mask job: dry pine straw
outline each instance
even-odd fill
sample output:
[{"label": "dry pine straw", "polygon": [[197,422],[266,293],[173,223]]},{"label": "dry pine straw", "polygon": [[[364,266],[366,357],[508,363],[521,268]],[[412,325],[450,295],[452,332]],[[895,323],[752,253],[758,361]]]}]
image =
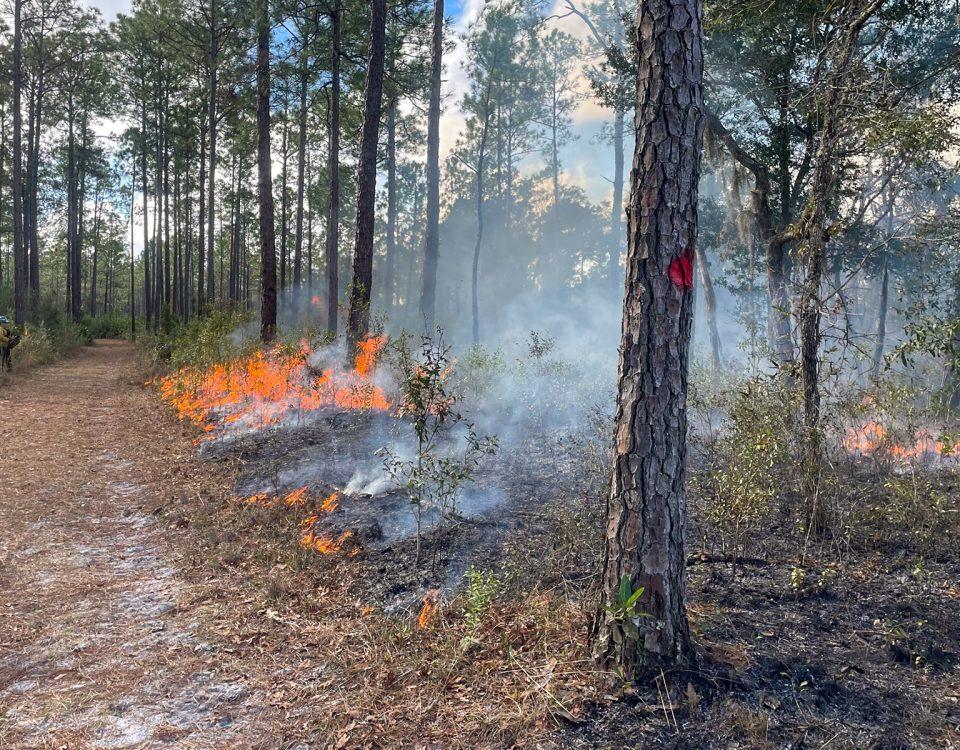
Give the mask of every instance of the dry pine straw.
[{"label": "dry pine straw", "polygon": [[270,708],[258,721],[289,741],[300,738],[335,747],[541,748],[550,743],[550,734],[603,698],[608,678],[592,664],[586,644],[587,618],[581,608],[554,592],[537,592],[520,601],[493,602],[475,633],[467,633],[462,600],[444,601],[425,629],[417,625],[418,611],[388,615],[377,609],[377,602],[357,600],[355,581],[360,569],[359,560],[343,554],[323,556],[299,548],[297,542],[302,509],[262,508],[237,502],[228,495],[236,467],[227,466],[215,477],[210,463],[195,475],[206,478],[189,501],[166,513],[174,525],[190,525],[192,532],[181,537],[200,573],[232,617],[218,619],[211,636],[230,643],[231,658],[241,661],[243,669],[256,674]]}]

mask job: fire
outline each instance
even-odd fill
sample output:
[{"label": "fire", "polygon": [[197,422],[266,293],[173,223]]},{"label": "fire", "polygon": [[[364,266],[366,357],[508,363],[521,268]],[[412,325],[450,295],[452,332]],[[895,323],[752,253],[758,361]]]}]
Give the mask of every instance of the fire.
[{"label": "fire", "polygon": [[[354,535],[352,531],[348,530],[343,532],[336,538],[329,534],[317,534],[314,527],[319,519],[317,514],[306,517],[301,524],[302,533],[300,543],[302,547],[312,550],[320,554],[328,555],[343,551]],[[351,554],[355,554],[357,550],[353,549]]]},{"label": "fire", "polygon": [[238,498],[238,501],[247,504],[259,506],[270,507],[273,503],[273,498],[266,493],[259,493],[243,498]]},{"label": "fire", "polygon": [[960,457],[960,442],[954,443],[950,441],[937,439],[926,429],[915,430],[912,442],[902,443],[896,442],[884,425],[876,421],[868,421],[857,427],[848,427],[841,441],[843,446],[849,453],[861,456],[872,455],[887,456],[899,462],[906,463],[916,459],[933,458]]},{"label": "fire", "polygon": [[283,501],[287,506],[295,506],[304,505],[306,501],[307,487],[303,486],[290,492],[284,496]]},{"label": "fire", "polygon": [[339,501],[339,492],[333,492],[322,502],[320,507],[323,512],[329,513],[333,511],[338,507]]},{"label": "fire", "polygon": [[343,371],[328,368],[317,374],[306,365],[313,351],[306,341],[294,352],[277,346],[267,352],[259,351],[228,364],[218,364],[205,371],[186,368],[159,380],[160,396],[175,408],[180,419],[192,422],[210,434],[225,424],[241,424],[249,428],[267,427],[279,423],[286,417],[327,407],[356,410],[388,410],[392,404],[383,390],[372,382],[376,361],[386,342],[385,337],[371,337],[360,343],[353,370]]},{"label": "fire", "polygon": [[439,611],[439,603],[440,591],[437,589],[431,589],[424,596],[422,602],[422,607],[418,616],[417,623],[419,629],[427,629],[431,625]]}]

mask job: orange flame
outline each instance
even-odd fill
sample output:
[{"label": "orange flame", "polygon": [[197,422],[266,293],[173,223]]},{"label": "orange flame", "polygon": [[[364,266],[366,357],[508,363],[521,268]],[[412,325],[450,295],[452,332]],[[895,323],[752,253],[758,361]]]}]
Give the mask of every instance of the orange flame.
[{"label": "orange flame", "polygon": [[290,492],[284,496],[283,501],[287,506],[304,505],[306,501],[307,486],[303,486]]},{"label": "orange flame", "polygon": [[383,390],[372,382],[376,361],[386,342],[385,337],[372,337],[360,342],[352,371],[340,371],[329,368],[316,375],[307,368],[307,358],[314,352],[305,341],[297,352],[290,353],[277,346],[268,352],[259,351],[229,364],[218,364],[205,371],[186,368],[159,380],[160,397],[173,406],[181,419],[191,421],[210,434],[222,425],[239,423],[254,428],[277,424],[289,415],[331,407],[354,410],[388,410],[391,404]]},{"label": "orange flame", "polygon": [[868,421],[857,427],[848,427],[841,441],[844,449],[853,454],[863,456],[887,456],[899,462],[905,463],[912,460],[933,457],[939,458],[960,456],[960,442],[954,444],[948,441],[935,439],[927,429],[920,429],[915,432],[912,443],[897,443],[882,423],[875,421]]},{"label": "orange flame", "polygon": [[273,499],[266,493],[258,493],[245,498],[238,498],[239,501],[246,504],[268,507],[273,504]]},{"label": "orange flame", "polygon": [[440,591],[437,589],[432,589],[427,592],[423,598],[422,605],[417,621],[418,628],[422,630],[429,628],[435,619],[439,611],[439,605]]},{"label": "orange flame", "polygon": [[338,507],[339,501],[339,492],[334,492],[325,498],[320,507],[323,512],[329,513],[333,511]]}]

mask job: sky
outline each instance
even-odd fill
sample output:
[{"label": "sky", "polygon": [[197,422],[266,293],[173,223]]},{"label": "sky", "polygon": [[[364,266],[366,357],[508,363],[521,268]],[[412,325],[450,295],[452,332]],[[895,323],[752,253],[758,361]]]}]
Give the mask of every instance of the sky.
[{"label": "sky", "polygon": [[[590,95],[585,69],[578,86],[584,94],[573,115],[573,130],[576,136],[561,152],[561,164],[564,182],[582,188],[592,201],[608,206],[612,198],[613,159],[612,146],[600,137],[603,126],[611,120],[611,111],[600,108]],[[486,0],[446,0],[445,7],[451,34],[456,40],[456,46],[445,58],[444,107],[441,122],[441,160],[449,153],[463,127],[464,119],[459,105],[469,82],[465,70],[466,50],[459,37],[477,17]],[[119,13],[130,13],[131,0],[82,0],[86,5],[99,10],[108,23]],[[579,39],[587,39],[587,30],[578,19],[571,17],[547,21]],[[530,172],[538,170],[543,164],[539,156],[534,156],[521,166],[521,171]],[[554,6],[548,16],[562,15],[563,0],[554,0]],[[119,131],[119,123],[106,121],[104,130]]]}]

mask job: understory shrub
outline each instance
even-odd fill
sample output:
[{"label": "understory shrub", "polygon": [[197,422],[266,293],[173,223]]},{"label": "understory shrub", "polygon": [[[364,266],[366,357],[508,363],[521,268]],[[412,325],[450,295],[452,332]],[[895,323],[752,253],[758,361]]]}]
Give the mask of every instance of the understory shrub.
[{"label": "understory shrub", "polygon": [[137,344],[143,358],[150,369],[193,367],[203,369],[237,356],[255,339],[253,329],[249,327],[252,317],[248,310],[233,308],[215,311],[206,316],[193,318],[185,325],[174,319],[165,321],[160,332],[145,332],[138,335]]},{"label": "understory shrub", "polygon": [[92,342],[92,336],[82,321],[78,323],[71,320],[55,304],[44,302],[21,329],[21,342],[12,350],[12,358],[15,369],[26,369],[55,362],[75,349]]},{"label": "understory shrub", "polygon": [[705,438],[704,453],[708,463],[691,476],[693,489],[703,498],[704,510],[702,519],[705,545],[718,547],[722,553],[736,557],[746,553],[759,528],[770,522],[776,499],[796,466],[795,394],[784,387],[779,379],[762,377],[749,380],[727,398],[721,425]]}]

